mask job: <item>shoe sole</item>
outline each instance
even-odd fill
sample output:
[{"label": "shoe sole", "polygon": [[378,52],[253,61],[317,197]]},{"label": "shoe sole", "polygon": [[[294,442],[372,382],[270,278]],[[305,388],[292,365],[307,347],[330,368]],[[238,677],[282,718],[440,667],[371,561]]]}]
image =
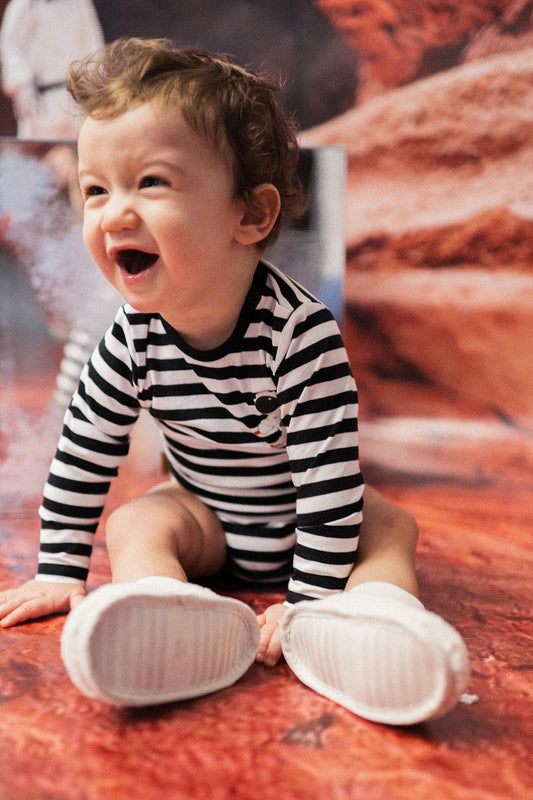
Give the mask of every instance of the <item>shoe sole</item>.
[{"label": "shoe sole", "polygon": [[390,606],[385,614],[375,612],[376,598],[360,598],[350,610],[328,600],[300,603],[287,613],[282,623],[281,634],[283,651],[288,664],[302,682],[361,717],[378,723],[396,725],[412,725],[443,714],[455,705],[466,686],[470,672],[466,648],[459,634],[440,617],[423,609]]},{"label": "shoe sole", "polygon": [[118,706],[145,706],[194,698],[225,688],[239,679],[254,661],[259,643],[259,628],[255,614],[248,606],[232,598],[222,597],[206,589],[189,584],[181,585],[178,593],[137,584],[111,584],[95,591],[70,613],[63,630],[61,645],[63,661],[73,683],[87,696]]}]

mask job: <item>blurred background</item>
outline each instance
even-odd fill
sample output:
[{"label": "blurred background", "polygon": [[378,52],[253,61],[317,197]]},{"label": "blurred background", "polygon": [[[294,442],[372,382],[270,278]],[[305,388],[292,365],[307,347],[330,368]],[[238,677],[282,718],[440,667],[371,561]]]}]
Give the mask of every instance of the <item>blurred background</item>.
[{"label": "blurred background", "polygon": [[[500,0],[293,0],[235,2],[207,0],[94,0],[93,7],[105,42],[122,35],[169,36],[179,46],[198,45],[229,54],[282,83],[281,102],[300,124],[302,143],[308,147],[343,146],[348,161],[343,220],[346,270],[344,285],[344,334],[360,392],[363,447],[370,470],[425,478],[436,470],[418,452],[419,439],[426,447],[428,438],[462,476],[474,482],[494,470],[530,471],[533,406],[533,348],[529,342],[533,309],[533,2]],[[0,109],[0,135],[11,136],[17,132],[12,102],[3,94]],[[499,441],[512,441],[513,462],[498,460]],[[0,185],[0,211],[6,204],[6,182]],[[465,448],[474,454],[475,468],[465,464]],[[344,177],[339,184],[339,196],[344,195]],[[11,0],[24,5],[40,0]],[[6,0],[0,0],[0,13],[5,13]]]}]

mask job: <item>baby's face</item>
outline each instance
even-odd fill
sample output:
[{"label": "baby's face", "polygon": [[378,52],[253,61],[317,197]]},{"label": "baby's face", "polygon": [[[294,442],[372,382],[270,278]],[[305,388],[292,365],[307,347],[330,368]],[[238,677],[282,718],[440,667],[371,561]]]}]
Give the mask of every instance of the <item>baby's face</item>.
[{"label": "baby's face", "polygon": [[238,268],[239,233],[246,210],[244,200],[234,198],[232,169],[205,139],[199,136],[178,113],[163,110],[152,101],[132,108],[117,118],[109,120],[86,119],[80,132],[78,148],[80,185],[84,201],[84,240],[91,255],[105,276],[136,310],[147,313],[160,313],[171,324],[182,327],[184,320],[208,309],[231,289],[233,272]]}]

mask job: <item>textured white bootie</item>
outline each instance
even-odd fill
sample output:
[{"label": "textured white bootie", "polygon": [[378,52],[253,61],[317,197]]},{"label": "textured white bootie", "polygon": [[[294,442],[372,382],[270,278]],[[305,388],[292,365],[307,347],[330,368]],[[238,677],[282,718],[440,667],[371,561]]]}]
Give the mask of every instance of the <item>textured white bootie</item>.
[{"label": "textured white bootie", "polygon": [[119,706],[145,706],[199,697],[231,685],[243,675],[255,659],[259,642],[259,626],[254,612],[245,604],[235,599],[223,597],[204,587],[165,578],[150,578],[132,583],[109,584],[94,591],[69,614],[64,627],[61,642],[61,656],[71,680],[86,696]]},{"label": "textured white bootie", "polygon": [[427,611],[416,598],[391,584],[378,582],[363,584],[350,591],[337,594],[327,599],[296,603],[284,616],[281,626],[281,637],[283,652],[288,664],[301,681],[319,693],[333,700],[359,716],[382,724],[403,725],[414,724],[445,713],[456,704],[464,690],[470,674],[468,656],[464,643],[457,631],[437,615]]}]

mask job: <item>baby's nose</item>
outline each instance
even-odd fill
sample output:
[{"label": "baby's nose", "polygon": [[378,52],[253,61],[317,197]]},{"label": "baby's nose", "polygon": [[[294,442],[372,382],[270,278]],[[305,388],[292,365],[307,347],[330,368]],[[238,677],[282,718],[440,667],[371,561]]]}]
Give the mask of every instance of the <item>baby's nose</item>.
[{"label": "baby's nose", "polygon": [[137,215],[135,211],[128,195],[124,194],[117,194],[110,197],[107,202],[104,211],[102,219],[102,229],[105,231],[115,231],[135,227],[137,223]]}]

